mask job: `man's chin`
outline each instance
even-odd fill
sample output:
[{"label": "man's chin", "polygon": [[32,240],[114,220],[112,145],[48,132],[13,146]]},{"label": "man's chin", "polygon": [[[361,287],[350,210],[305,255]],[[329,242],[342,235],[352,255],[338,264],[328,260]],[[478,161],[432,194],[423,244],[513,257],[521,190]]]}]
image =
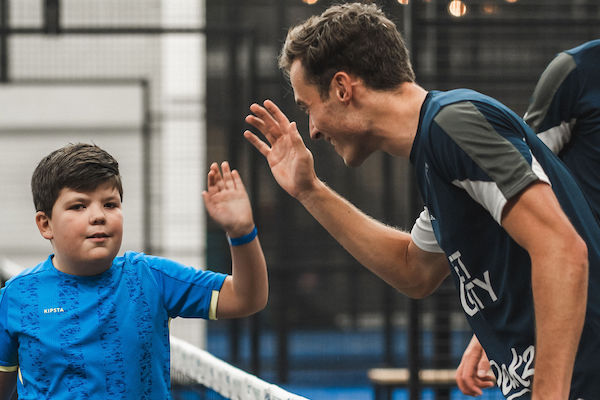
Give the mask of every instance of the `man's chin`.
[{"label": "man's chin", "polygon": [[348,167],[354,168],[355,167],[359,167],[364,161],[364,159],[348,158],[343,157],[344,164]]}]

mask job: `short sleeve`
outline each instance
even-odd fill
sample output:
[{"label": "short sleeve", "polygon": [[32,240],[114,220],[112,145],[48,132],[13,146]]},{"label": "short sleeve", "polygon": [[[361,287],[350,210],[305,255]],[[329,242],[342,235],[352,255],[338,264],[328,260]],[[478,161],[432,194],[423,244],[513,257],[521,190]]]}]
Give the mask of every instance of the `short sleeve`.
[{"label": "short sleeve", "polygon": [[18,359],[17,350],[18,346],[17,341],[10,332],[8,316],[8,306],[7,289],[5,286],[0,292],[0,372],[9,372],[16,371],[18,366]]},{"label": "short sleeve", "polygon": [[422,250],[433,253],[443,253],[443,251],[440,247],[435,236],[431,222],[431,218],[427,208],[425,207],[415,222],[411,231],[411,237],[414,243]]},{"label": "short sleeve", "polygon": [[534,156],[525,139],[525,130],[529,129],[520,118],[515,115],[505,113],[502,109],[491,104],[464,101],[447,106],[438,113],[432,126],[432,140],[437,142],[434,155],[438,172],[448,182],[466,191],[470,197],[484,207],[500,225],[503,208],[508,201],[534,182],[539,181],[550,182],[545,172]]},{"label": "short sleeve", "polygon": [[155,277],[160,289],[164,305],[170,317],[183,317],[211,319],[215,319],[216,313],[216,308],[219,292],[227,275],[210,271],[196,269],[165,258],[150,256],[145,256],[146,261]]},{"label": "short sleeve", "polygon": [[557,155],[570,140],[576,120],[575,115],[575,107],[580,95],[580,84],[575,61],[570,54],[563,52],[554,59],[543,72],[535,87],[528,109],[525,114],[524,120],[550,149]]}]

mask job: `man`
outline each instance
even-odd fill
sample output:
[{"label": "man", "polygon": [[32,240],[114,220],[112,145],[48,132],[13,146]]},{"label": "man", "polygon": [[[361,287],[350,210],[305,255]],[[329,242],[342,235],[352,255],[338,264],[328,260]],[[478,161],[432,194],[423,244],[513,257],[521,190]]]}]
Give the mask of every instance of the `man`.
[{"label": "man", "polygon": [[243,134],[266,158],[277,183],[298,200],[358,261],[404,294],[418,299],[432,293],[450,273],[459,290],[461,303],[470,323],[499,374],[497,380],[505,396],[512,399],[600,399],[600,381],[592,375],[600,369],[600,335],[594,330],[600,321],[597,267],[600,263],[600,228],[588,221],[594,217],[582,193],[566,169],[517,115],[495,100],[472,91],[428,92],[416,84],[404,43],[394,24],[374,5],[348,4],[335,6],[289,30],[278,64],[290,78],[297,104],[309,115],[310,138],[328,140],[348,166],[358,166],[375,150],[410,159],[414,165],[425,207],[409,235],[371,219],[320,181],[315,174],[312,155],[304,145],[294,122],[290,122],[272,101],[251,105],[246,121],[263,133],[266,143],[249,131]]},{"label": "man", "polygon": [[[524,118],[527,124],[537,133],[540,138],[568,167],[587,196],[597,219],[600,214],[600,151],[600,65],[600,40],[594,40],[558,54],[547,67],[542,74],[533,93],[532,100]],[[482,394],[482,389],[493,386],[494,378],[488,375],[490,366],[484,351],[474,335],[464,354],[457,371],[457,384],[463,393],[475,396]]]}]

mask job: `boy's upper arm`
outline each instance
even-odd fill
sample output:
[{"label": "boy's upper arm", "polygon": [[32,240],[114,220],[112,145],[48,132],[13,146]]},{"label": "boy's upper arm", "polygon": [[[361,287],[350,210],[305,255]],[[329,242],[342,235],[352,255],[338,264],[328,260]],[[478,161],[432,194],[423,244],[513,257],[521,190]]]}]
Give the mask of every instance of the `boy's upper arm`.
[{"label": "boy's upper arm", "polygon": [[5,286],[0,292],[0,372],[12,372],[16,371],[18,366],[17,349],[17,344],[9,326],[9,318],[8,314],[9,306],[9,301],[8,288]]},{"label": "boy's upper arm", "polygon": [[155,277],[166,309],[170,317],[194,317],[212,319],[216,319],[216,306],[219,292],[227,275],[208,271],[199,270],[165,258],[146,256],[151,270]]}]

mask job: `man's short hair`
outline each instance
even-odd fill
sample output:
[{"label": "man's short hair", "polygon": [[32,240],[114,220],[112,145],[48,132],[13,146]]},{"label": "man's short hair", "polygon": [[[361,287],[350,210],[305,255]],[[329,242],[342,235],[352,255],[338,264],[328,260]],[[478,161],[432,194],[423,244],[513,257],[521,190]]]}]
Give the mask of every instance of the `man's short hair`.
[{"label": "man's short hair", "polygon": [[379,90],[394,89],[404,82],[414,82],[415,78],[406,46],[394,23],[374,4],[350,3],[330,7],[318,16],[312,16],[302,23],[289,29],[279,57],[279,66],[288,77],[292,63],[299,58],[305,70],[305,78],[308,82],[316,85],[322,98],[327,98],[331,80],[336,72],[343,71],[354,74],[361,78],[368,87]]},{"label": "man's short hair", "polygon": [[102,184],[107,183],[112,183],[119,193],[122,200],[123,192],[121,178],[119,172],[118,163],[109,153],[97,146],[92,144],[77,143],[68,145],[54,151],[42,159],[37,166],[32,176],[31,183],[34,204],[36,211],[43,211],[50,219],[53,206],[63,188],[67,188],[79,191],[92,191]]}]

